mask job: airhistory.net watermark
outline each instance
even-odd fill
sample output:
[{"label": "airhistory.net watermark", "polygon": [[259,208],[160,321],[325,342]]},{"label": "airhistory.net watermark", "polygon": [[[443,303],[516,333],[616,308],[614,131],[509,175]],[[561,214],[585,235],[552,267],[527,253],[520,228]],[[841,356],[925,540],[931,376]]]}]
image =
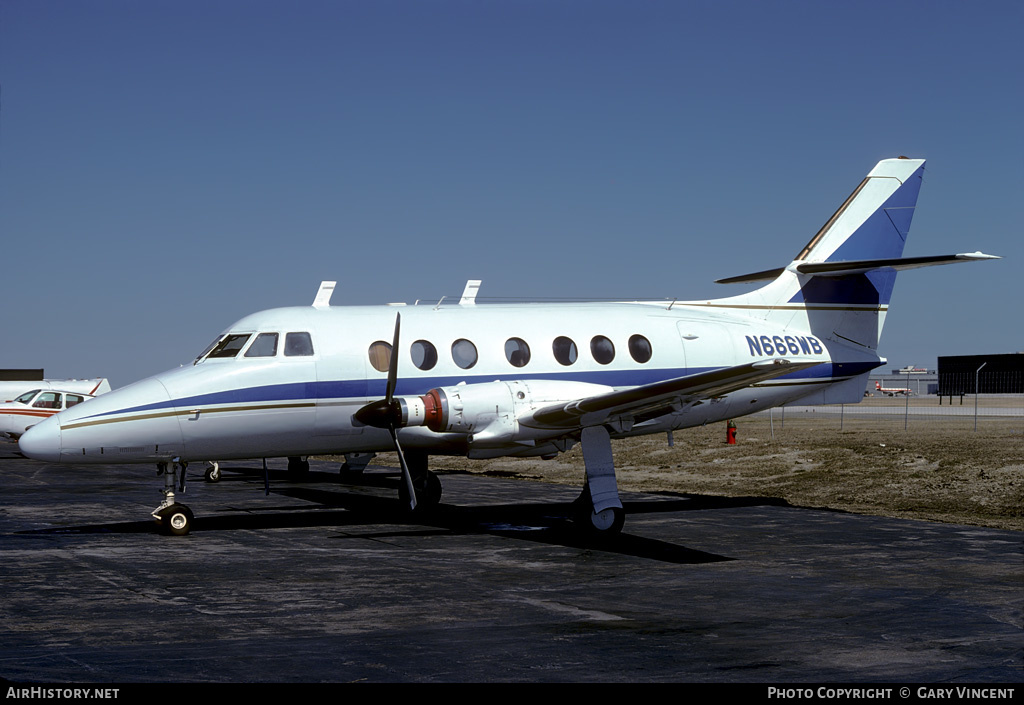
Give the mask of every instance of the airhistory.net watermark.
[{"label": "airhistory.net watermark", "polygon": [[87,699],[117,699],[120,688],[69,688],[47,687],[17,687],[11,686],[6,689],[5,698],[10,699],[62,699],[66,700]]}]

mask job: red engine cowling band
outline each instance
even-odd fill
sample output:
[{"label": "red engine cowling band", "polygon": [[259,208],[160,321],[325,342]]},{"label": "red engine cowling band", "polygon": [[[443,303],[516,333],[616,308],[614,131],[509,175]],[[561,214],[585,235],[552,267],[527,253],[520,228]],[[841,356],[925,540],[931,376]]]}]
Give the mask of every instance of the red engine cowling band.
[{"label": "red engine cowling band", "polygon": [[420,398],[424,405],[424,425],[434,432],[442,432],[446,429],[448,418],[448,408],[447,397],[441,389],[433,389]]},{"label": "red engine cowling band", "polygon": [[439,433],[447,430],[448,418],[448,402],[447,397],[441,389],[433,389],[423,396],[419,397],[406,397],[398,399],[402,412],[401,427],[425,426],[431,430]]}]

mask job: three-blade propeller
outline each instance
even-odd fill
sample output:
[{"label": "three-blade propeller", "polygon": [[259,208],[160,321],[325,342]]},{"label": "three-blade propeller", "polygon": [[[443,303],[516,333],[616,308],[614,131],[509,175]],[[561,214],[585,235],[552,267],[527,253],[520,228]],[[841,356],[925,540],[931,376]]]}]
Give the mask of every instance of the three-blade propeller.
[{"label": "three-blade propeller", "polygon": [[354,414],[355,419],[364,424],[378,428],[387,428],[391,436],[400,464],[403,480],[408,494],[410,511],[416,508],[416,496],[412,478],[398,439],[397,431],[402,419],[401,403],[394,399],[394,392],[397,384],[397,380],[400,334],[400,313],[397,314],[389,365],[385,398],[365,405]]}]

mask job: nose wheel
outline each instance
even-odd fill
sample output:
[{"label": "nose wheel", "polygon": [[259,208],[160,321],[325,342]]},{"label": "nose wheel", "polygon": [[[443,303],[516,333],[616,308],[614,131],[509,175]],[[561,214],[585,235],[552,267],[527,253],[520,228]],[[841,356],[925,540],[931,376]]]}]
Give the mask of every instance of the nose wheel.
[{"label": "nose wheel", "polygon": [[163,530],[172,535],[181,536],[187,535],[191,530],[194,518],[193,512],[187,506],[176,503],[162,509],[158,509],[154,514],[158,522]]},{"label": "nose wheel", "polygon": [[151,515],[165,532],[177,536],[183,536],[190,533],[194,520],[194,514],[188,507],[175,501],[175,489],[184,492],[187,463],[176,458],[171,463],[158,463],[158,475],[163,475],[165,484],[163,489],[164,501]]}]

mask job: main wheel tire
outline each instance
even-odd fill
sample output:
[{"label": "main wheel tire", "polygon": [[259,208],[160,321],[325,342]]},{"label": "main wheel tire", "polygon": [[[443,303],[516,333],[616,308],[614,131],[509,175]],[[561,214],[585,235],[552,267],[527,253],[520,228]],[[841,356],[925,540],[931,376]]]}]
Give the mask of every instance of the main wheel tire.
[{"label": "main wheel tire", "polygon": [[[443,490],[442,483],[434,472],[428,471],[425,480],[414,481],[417,502],[415,512],[424,511],[434,508],[439,504]],[[399,487],[399,499],[403,506],[408,507],[408,492],[403,481]]]},{"label": "main wheel tire", "polygon": [[308,478],[310,467],[308,460],[304,460],[299,457],[289,457],[288,462],[288,473],[290,481],[302,481]]},{"label": "main wheel tire", "polygon": [[179,504],[174,504],[160,512],[162,526],[170,535],[181,536],[189,535],[194,519],[194,514],[187,506]]},{"label": "main wheel tire", "polygon": [[590,536],[599,538],[617,536],[623,528],[625,519],[625,513],[623,509],[618,507],[609,508],[598,512],[594,511],[589,485],[585,485],[580,495],[573,503],[576,523]]},{"label": "main wheel tire", "polygon": [[586,521],[588,532],[595,536],[602,537],[613,537],[619,535],[624,525],[625,516],[624,509],[615,507],[606,509],[599,512],[590,511]]}]

